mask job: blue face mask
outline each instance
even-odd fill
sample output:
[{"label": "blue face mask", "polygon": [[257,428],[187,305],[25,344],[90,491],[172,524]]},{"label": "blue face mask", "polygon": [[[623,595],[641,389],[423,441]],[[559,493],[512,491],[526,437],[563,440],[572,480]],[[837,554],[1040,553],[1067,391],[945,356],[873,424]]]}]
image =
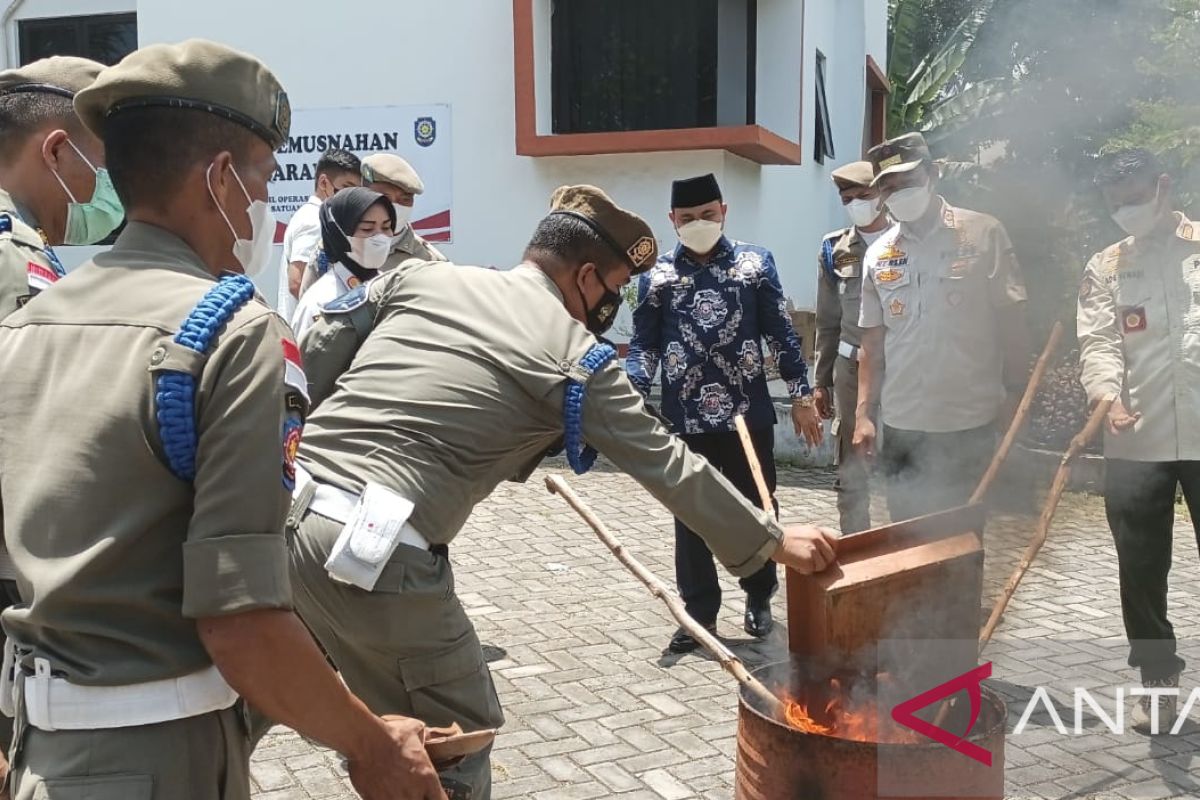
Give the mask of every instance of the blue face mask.
[{"label": "blue face mask", "polygon": [[71,147],[95,174],[95,188],[91,199],[86,203],[79,203],[57,172],[53,173],[70,200],[64,236],[64,245],[89,245],[104,240],[119,226],[124,218],[124,210],[106,169],[96,169],[74,144],[68,140]]}]

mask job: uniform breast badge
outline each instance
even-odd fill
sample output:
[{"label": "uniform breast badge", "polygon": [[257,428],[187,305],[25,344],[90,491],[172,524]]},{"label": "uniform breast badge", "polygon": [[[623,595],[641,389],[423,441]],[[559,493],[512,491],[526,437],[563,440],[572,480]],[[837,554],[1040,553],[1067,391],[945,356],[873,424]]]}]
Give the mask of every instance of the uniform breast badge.
[{"label": "uniform breast badge", "polygon": [[1118,314],[1121,321],[1123,333],[1131,333],[1144,331],[1147,327],[1147,318],[1145,308],[1141,306],[1134,307],[1122,307],[1118,310]]},{"label": "uniform breast badge", "polygon": [[906,309],[906,304],[898,298],[892,300],[889,306],[889,310],[892,317],[896,318],[904,316]]},{"label": "uniform breast badge", "polygon": [[888,267],[876,273],[876,281],[879,283],[888,284],[893,283],[903,278],[905,274],[903,270]]}]

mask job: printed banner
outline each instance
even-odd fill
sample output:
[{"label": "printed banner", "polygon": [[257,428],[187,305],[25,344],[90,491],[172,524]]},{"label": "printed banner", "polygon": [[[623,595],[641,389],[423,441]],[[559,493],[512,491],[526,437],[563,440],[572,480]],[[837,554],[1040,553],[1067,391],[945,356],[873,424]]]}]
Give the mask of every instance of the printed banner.
[{"label": "printed banner", "polygon": [[283,232],[292,215],[313,194],[316,164],[325,149],[336,147],[350,151],[362,158],[376,152],[396,153],[409,161],[422,179],[426,191],[416,198],[412,224],[417,233],[434,243],[452,242],[451,208],[452,171],[451,166],[451,110],[449,105],[413,105],[389,107],[294,109],[289,139],[277,153],[278,169],[269,186],[271,207],[278,222],[276,244],[282,242]]}]

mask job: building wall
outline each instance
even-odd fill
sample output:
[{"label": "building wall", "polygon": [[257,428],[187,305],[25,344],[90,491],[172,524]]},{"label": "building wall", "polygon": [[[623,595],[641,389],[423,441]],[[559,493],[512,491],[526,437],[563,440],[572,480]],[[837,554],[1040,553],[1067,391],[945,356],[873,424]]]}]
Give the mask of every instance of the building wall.
[{"label": "building wall", "polygon": [[[507,0],[363,0],[346,9],[310,0],[210,0],[189,4],[178,0],[136,0],[141,43],[175,41],[195,36],[215,39],[258,55],[281,77],[294,108],[439,103],[453,106],[454,243],[444,248],[458,262],[506,267],[516,263],[533,226],[546,210],[551,191],[560,184],[586,182],[602,185],[620,203],[646,216],[664,248],[676,241],[666,216],[671,179],[714,171],[730,202],[729,234],[766,245],[776,252],[786,293],[798,308],[812,307],[815,297],[813,255],[823,233],[845,223],[827,174],[839,164],[858,157],[862,145],[865,55],[869,52],[882,64],[886,0],[758,0],[757,114],[759,123],[803,144],[805,163],[799,167],[761,166],[722,151],[544,158],[515,156],[512,4]],[[828,92],[838,159],[822,166],[812,162],[814,58],[818,46],[828,58]],[[131,10],[135,0],[23,0],[13,18]],[[536,31],[539,130],[549,130],[549,0],[537,0],[540,22]],[[15,57],[15,23],[4,28],[9,64]],[[268,297],[274,297],[274,274],[261,278]]]}]

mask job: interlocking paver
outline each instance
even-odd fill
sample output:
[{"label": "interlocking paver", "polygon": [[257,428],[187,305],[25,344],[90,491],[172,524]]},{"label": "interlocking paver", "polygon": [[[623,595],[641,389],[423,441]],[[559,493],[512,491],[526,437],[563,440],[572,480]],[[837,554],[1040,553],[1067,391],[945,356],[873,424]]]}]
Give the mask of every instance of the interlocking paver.
[{"label": "interlocking paver", "polygon": [[[662,652],[676,625],[663,606],[621,567],[563,501],[548,494],[540,481],[549,472],[566,472],[564,463],[550,462],[525,485],[506,484],[478,508],[451,549],[460,595],[483,640],[507,651],[492,667],[508,721],[494,750],[494,797],[545,800],[601,797],[726,800],[733,796],[737,688],[716,662],[701,653],[677,656]],[[1073,731],[1074,716],[1069,679],[1096,688],[1096,697],[1110,709],[1113,685],[1132,685],[1135,677],[1125,664],[1115,557],[1100,498],[1069,494],[1060,509],[1050,539],[1007,610],[990,651],[999,688],[1010,701],[1010,730],[1036,685],[1049,686],[1064,724]],[[1123,800],[1200,796],[1192,755],[1200,753],[1200,731],[1169,741],[1110,735],[1094,717],[1085,718],[1082,735],[1062,737],[1040,711],[1020,737],[1010,735],[1006,754],[1008,798]],[[603,462],[572,485],[631,551],[669,586],[673,581],[673,518],[635,483]],[[338,757],[278,727],[265,738],[254,757],[255,800],[345,800],[353,796]],[[985,544],[985,606],[996,596],[1023,549],[1035,520],[1008,509],[1036,509],[1041,498],[1007,501],[990,514]],[[1180,516],[1170,602],[1185,657],[1200,664],[1200,599],[1190,590],[1200,582],[1200,569],[1189,524]],[[831,472],[781,466],[779,496],[785,520],[837,523]],[[726,600],[718,630],[749,665],[764,664],[786,657],[786,611],[781,594],[775,601],[778,628],[765,644],[750,643],[741,630],[742,596],[734,580],[722,573]],[[877,520],[886,516],[878,497],[872,507]]]}]

